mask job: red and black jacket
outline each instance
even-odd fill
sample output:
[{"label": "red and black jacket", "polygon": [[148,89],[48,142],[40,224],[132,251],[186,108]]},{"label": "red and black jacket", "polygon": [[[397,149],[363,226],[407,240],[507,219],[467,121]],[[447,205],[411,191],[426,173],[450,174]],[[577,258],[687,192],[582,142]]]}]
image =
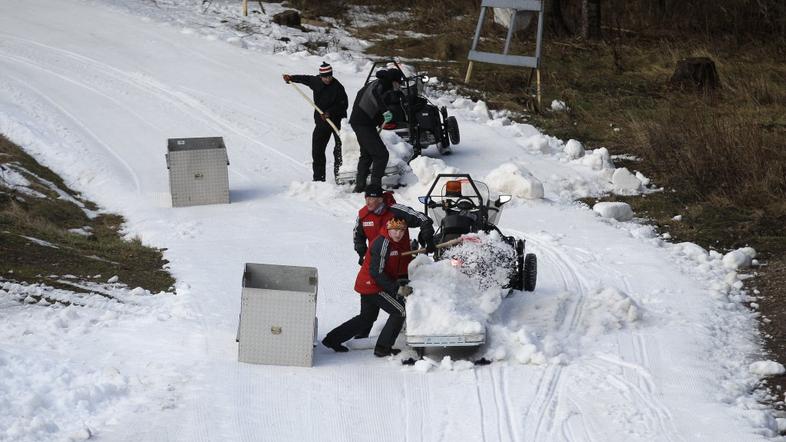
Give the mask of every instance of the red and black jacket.
[{"label": "red and black jacket", "polygon": [[410,250],[410,243],[403,237],[398,243],[389,238],[387,230],[383,229],[374,241],[366,255],[364,262],[357,276],[355,284],[355,290],[362,295],[376,294],[382,291],[395,296],[398,290],[397,279],[406,278],[408,273],[408,266],[412,259],[411,255],[402,255],[402,253]]},{"label": "red and black jacket", "polygon": [[[383,197],[383,206],[378,213],[372,212],[365,206],[359,210],[353,231],[354,250],[360,255],[364,255],[368,249],[367,244],[372,244],[390,219],[395,218],[404,219],[409,227],[419,227],[421,231],[421,237],[427,242],[433,239],[434,231],[431,219],[422,213],[407,206],[396,203],[391,192],[384,192]],[[409,244],[410,238],[407,230],[404,239]]]}]

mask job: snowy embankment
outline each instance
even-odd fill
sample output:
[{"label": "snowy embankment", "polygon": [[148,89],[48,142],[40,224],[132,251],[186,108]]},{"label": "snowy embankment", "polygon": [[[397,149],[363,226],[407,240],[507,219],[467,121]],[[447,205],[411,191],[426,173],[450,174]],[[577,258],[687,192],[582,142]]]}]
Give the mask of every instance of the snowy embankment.
[{"label": "snowy embankment", "polygon": [[[450,359],[403,368],[399,358],[378,359],[362,349],[339,355],[318,346],[313,369],[238,364],[235,344],[242,266],[247,262],[311,266],[319,268],[319,337],[358,311],[358,299],[351,289],[357,270],[350,231],[362,198],[330,183],[310,183],[311,110],[281,79],[281,73],[311,73],[325,59],[353,98],[370,66],[356,51],[365,45],[341,31],[298,31],[274,26],[266,14],[240,18],[238,2],[214,0],[207,11],[199,0],[132,2],[116,0],[6,0],[0,4],[0,130],[100,206],[127,217],[126,232],[164,249],[178,283],[175,296],[119,293],[114,301],[92,297],[66,307],[24,302],[30,289],[56,294],[53,288],[4,286],[0,292],[0,440],[53,440],[99,438],[107,440],[593,440],[756,440],[775,433],[779,427],[756,387],[761,377],[781,372],[761,356],[755,317],[743,304],[755,299],[742,284],[752,251],[744,249],[727,256],[689,244],[671,244],[652,229],[614,211],[598,214],[574,199],[614,192],[626,195],[655,190],[643,175],[614,167],[607,149],[587,149],[575,140],[561,141],[450,91],[432,99],[458,118],[463,140],[451,156],[439,158],[432,148],[414,162],[396,199],[416,207],[436,173],[460,170],[487,182],[494,192],[515,194],[498,222],[504,233],[527,239],[527,251],[539,255],[538,290],[481,302],[470,319],[486,322],[488,344],[478,352],[495,363],[485,368]],[[167,173],[163,155],[167,137],[224,136],[229,151],[231,204],[177,209],[169,208]],[[306,54],[302,44],[319,37],[333,42],[322,57]],[[17,176],[5,172],[3,182],[24,187]],[[281,11],[281,4],[264,3],[268,14]],[[384,136],[394,149],[407,147],[401,141]]]}]

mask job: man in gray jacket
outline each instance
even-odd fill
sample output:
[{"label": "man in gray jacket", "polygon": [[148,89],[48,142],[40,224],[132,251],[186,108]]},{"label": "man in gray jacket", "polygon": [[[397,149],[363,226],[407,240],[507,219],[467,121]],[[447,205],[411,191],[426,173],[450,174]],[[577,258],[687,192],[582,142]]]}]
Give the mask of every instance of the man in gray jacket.
[{"label": "man in gray jacket", "polygon": [[354,192],[364,192],[368,175],[371,174],[370,183],[381,185],[381,180],[385,170],[389,156],[388,152],[377,131],[377,127],[391,121],[393,115],[390,109],[385,105],[385,96],[393,91],[398,89],[404,77],[400,70],[395,68],[376,72],[377,79],[369,83],[359,91],[354,102],[349,122],[357,137],[360,148],[360,155]]}]

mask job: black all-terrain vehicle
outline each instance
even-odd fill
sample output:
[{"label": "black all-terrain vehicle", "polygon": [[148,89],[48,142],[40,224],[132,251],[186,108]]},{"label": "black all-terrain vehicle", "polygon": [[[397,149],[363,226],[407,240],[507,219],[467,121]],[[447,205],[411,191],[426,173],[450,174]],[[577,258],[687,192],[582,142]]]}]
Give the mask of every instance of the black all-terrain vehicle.
[{"label": "black all-terrain vehicle", "polygon": [[[455,117],[448,116],[446,106],[438,107],[429,101],[423,94],[424,84],[428,81],[428,77],[423,74],[405,76],[399,92],[388,94],[385,98],[386,104],[390,107],[393,114],[393,120],[382,127],[386,130],[392,130],[413,146],[413,158],[419,156],[422,150],[431,145],[436,145],[441,154],[451,154],[450,145],[459,145],[460,137],[458,124]],[[405,72],[395,60],[388,59],[374,62],[366,80],[366,84],[374,79],[376,72],[385,69],[396,68]]]},{"label": "black all-terrain vehicle", "polygon": [[[537,259],[535,254],[524,254],[525,240],[502,234],[496,225],[503,205],[511,199],[510,195],[502,195],[495,201],[490,201],[490,193],[486,184],[474,180],[467,174],[438,174],[426,195],[419,198],[425,207],[424,213],[432,219],[437,229],[435,236],[435,243],[443,243],[469,233],[497,231],[501,237],[516,252],[510,254],[510,277],[508,288],[517,290],[534,291],[537,278]],[[435,259],[451,258],[451,247],[437,250]]]}]

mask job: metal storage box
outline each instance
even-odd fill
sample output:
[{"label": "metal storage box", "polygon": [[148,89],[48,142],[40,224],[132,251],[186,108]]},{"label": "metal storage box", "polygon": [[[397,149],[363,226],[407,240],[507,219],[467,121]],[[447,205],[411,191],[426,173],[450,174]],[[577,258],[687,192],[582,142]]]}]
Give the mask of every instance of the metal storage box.
[{"label": "metal storage box", "polygon": [[318,278],[317,268],[247,263],[243,273],[240,321],[238,334],[239,348],[239,361],[258,364],[312,366],[313,360],[313,348],[316,335],[316,306]]},{"label": "metal storage box", "polygon": [[222,137],[209,137],[207,138],[174,138],[168,140],[166,159],[169,176],[170,191],[173,207],[178,207],[209,204],[224,204],[229,203],[228,167],[229,163],[225,144]]}]

